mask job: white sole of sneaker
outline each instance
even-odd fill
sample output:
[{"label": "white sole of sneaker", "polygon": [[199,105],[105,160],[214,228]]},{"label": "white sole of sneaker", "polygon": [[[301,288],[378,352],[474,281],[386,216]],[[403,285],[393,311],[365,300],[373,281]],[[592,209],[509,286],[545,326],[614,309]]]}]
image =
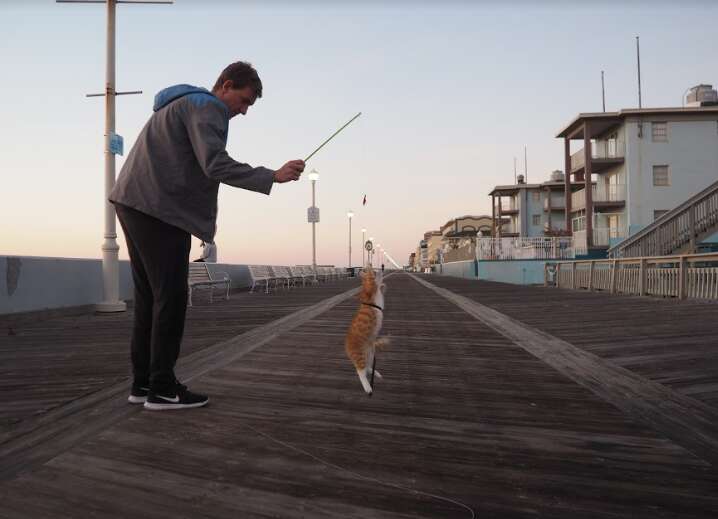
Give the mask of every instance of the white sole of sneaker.
[{"label": "white sole of sneaker", "polygon": [[201,407],[206,405],[210,402],[207,399],[206,401],[192,404],[157,403],[147,402],[144,403],[144,408],[150,410],[156,411],[167,410],[175,410],[195,408]]},{"label": "white sole of sneaker", "polygon": [[147,397],[142,397],[131,395],[129,395],[127,399],[129,403],[134,404],[143,404],[147,401]]}]

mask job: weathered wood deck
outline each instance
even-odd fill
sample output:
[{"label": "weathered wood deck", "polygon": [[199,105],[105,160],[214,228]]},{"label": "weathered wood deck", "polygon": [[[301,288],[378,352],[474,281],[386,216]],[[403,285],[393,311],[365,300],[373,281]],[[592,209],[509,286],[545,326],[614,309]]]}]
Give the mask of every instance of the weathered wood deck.
[{"label": "weathered wood deck", "polygon": [[[711,424],[699,424],[707,447],[697,452],[674,430],[669,437],[643,417],[626,411],[598,389],[589,390],[577,374],[568,375],[527,351],[508,331],[501,333],[451,300],[403,273],[389,276],[384,330],[394,341],[377,359],[383,375],[372,398],[366,398],[342,348],[343,335],[357,303],[345,291],[356,285],[350,282],[265,296],[241,294],[227,302],[192,309],[180,373],[213,399],[207,408],[173,413],[151,413],[126,405],[123,387],[130,316],[85,316],[22,324],[0,342],[2,399],[0,413],[6,424],[0,442],[0,518],[127,517],[283,517],[470,518],[470,506],[478,517],[617,518],[715,518],[718,514],[718,470],[711,456]],[[516,319],[519,331],[539,330],[549,345],[562,340],[605,361],[595,374],[596,384],[615,365],[668,391],[697,404],[676,411],[712,410],[716,367],[717,305],[634,299],[432,277],[423,278]],[[603,323],[589,320],[593,310]]]}]

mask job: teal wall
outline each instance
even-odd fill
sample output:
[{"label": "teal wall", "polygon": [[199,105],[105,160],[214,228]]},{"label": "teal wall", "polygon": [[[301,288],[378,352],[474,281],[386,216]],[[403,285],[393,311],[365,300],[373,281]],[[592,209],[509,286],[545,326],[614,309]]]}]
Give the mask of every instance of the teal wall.
[{"label": "teal wall", "polygon": [[484,280],[516,284],[544,284],[544,266],[547,261],[539,260],[507,260],[505,261],[479,261],[479,279]]},{"label": "teal wall", "polygon": [[522,260],[488,261],[465,261],[446,263],[442,265],[441,271],[437,268],[434,272],[447,276],[471,279],[477,279],[476,266],[478,262],[478,279],[515,284],[544,284],[544,266],[547,261],[539,260]]},{"label": "teal wall", "polygon": [[434,271],[447,276],[473,279],[477,279],[476,272],[476,261],[472,260],[465,261],[461,261],[442,264],[440,270]]}]

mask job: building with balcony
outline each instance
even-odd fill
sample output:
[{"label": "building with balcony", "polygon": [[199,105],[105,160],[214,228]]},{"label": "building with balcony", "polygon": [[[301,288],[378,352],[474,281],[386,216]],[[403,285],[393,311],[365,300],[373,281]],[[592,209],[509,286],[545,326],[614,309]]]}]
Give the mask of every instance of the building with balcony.
[{"label": "building with balcony", "polygon": [[[617,112],[581,113],[556,135],[564,140],[565,185],[581,184],[580,190],[564,191],[564,227],[572,231],[577,252],[583,254],[600,253],[641,229],[718,178],[718,105],[671,108],[624,109]],[[571,142],[578,140],[582,148],[572,152]]]},{"label": "building with balcony", "polygon": [[[518,175],[516,184],[496,186],[489,194],[492,198],[492,215],[496,224],[491,235],[496,238],[507,237],[531,237],[560,236],[571,234],[566,229],[565,206],[565,198],[564,194],[566,187],[563,172],[557,170],[552,172],[549,180],[542,183],[531,184],[525,183],[523,175]],[[572,191],[584,188],[582,184],[576,183],[570,186]],[[502,226],[497,225],[502,221],[507,221]]]}]

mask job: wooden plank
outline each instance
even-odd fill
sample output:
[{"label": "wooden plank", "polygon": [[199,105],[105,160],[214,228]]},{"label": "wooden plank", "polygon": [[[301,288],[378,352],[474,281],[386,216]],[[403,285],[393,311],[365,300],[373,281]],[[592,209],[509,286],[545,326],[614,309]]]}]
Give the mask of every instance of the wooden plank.
[{"label": "wooden plank", "polygon": [[489,307],[431,283],[414,275],[416,281],[440,294],[525,349],[532,354],[612,404],[647,424],[682,446],[713,464],[718,464],[718,411],[710,406],[672,390],[664,385],[652,381],[565,341],[540,331]]}]

